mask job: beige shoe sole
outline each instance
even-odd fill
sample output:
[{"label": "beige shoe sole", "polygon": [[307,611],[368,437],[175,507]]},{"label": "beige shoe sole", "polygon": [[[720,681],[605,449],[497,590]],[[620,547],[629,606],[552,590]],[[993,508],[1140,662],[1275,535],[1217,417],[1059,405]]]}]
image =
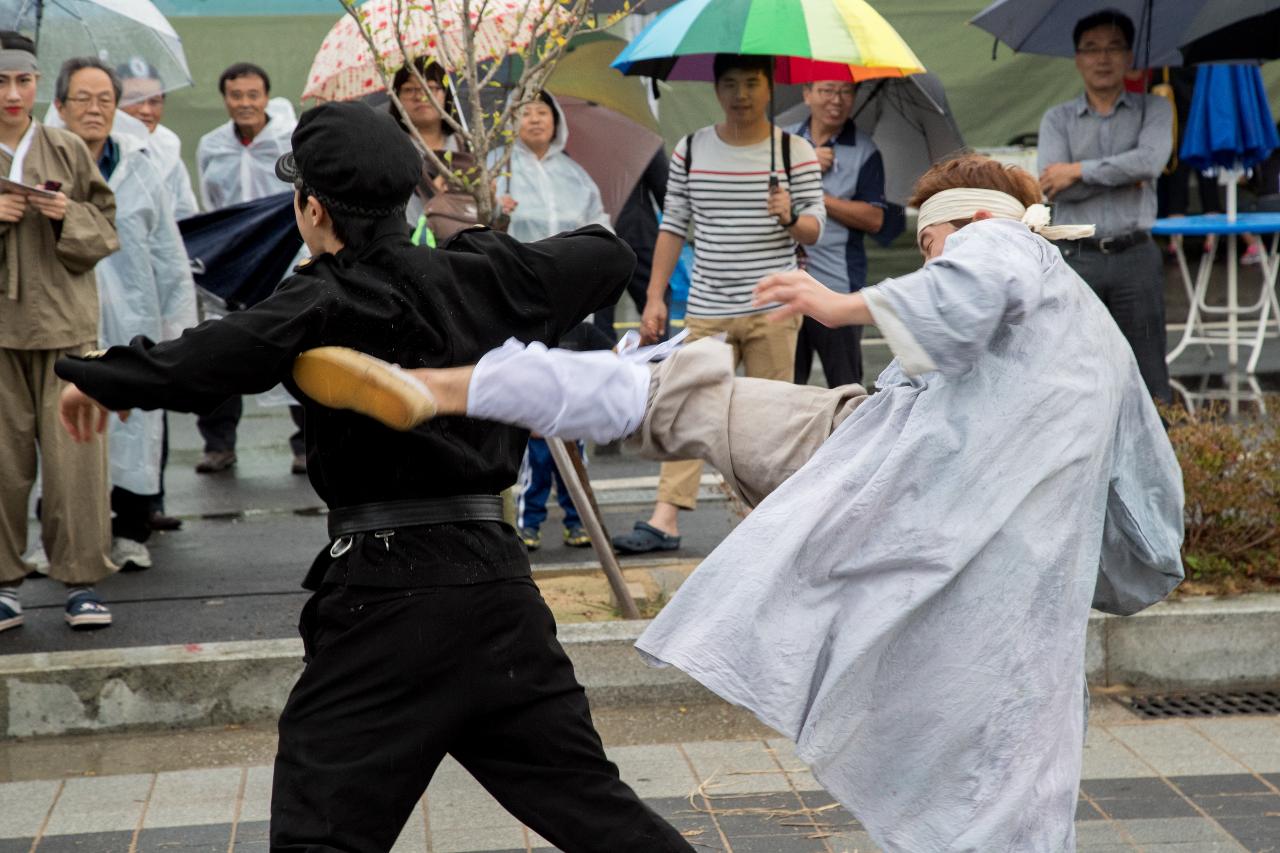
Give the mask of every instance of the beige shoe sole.
[{"label": "beige shoe sole", "polygon": [[349,348],[330,346],[312,349],[302,353],[294,360],[293,379],[304,393],[318,403],[331,408],[351,410],[371,417],[390,428],[401,431],[409,430],[432,418],[437,410],[435,398],[427,386],[397,366]]}]

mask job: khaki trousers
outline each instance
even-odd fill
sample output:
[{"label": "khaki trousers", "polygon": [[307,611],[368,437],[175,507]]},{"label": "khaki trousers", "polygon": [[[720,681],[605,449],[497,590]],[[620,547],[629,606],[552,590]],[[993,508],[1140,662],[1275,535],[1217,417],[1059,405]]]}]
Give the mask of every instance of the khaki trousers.
[{"label": "khaki trousers", "polygon": [[735,376],[736,353],[719,341],[705,339],[686,346],[654,368],[646,414],[640,429],[626,440],[643,455],[656,459],[696,459],[709,461],[749,507],[753,507],[805,464],[830,435],[868,396],[860,385],[845,385],[833,389]]},{"label": "khaki trousers", "polygon": [[58,402],[64,383],[54,375],[54,362],[63,355],[84,353],[94,346],[90,345],[58,350],[20,350],[0,348],[0,584],[19,582],[28,572],[20,557],[27,548],[28,502],[37,471],[37,445],[40,452],[43,491],[41,521],[43,542],[50,561],[50,577],[67,584],[92,584],[115,570],[108,557],[110,541],[109,481],[106,438],[101,436],[86,444],[76,444],[59,423]]},{"label": "khaki trousers", "polygon": [[[796,317],[780,322],[771,322],[766,313],[719,319],[693,317],[685,318],[690,341],[711,337],[724,333],[726,343],[732,352],[732,368],[742,363],[746,377],[787,382],[793,381],[797,338],[802,318]],[[656,500],[674,505],[681,509],[691,510],[696,507],[703,462],[695,455],[687,461],[675,461],[662,464]]]}]

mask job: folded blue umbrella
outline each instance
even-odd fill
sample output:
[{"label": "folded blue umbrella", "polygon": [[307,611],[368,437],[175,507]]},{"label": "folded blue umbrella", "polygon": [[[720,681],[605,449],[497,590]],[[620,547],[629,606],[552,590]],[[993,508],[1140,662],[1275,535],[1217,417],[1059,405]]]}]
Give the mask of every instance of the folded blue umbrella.
[{"label": "folded blue umbrella", "polygon": [[229,309],[236,310],[252,306],[268,297],[288,273],[302,243],[293,212],[293,192],[286,192],[186,218],[179,223],[197,286],[221,299]]},{"label": "folded blue umbrella", "polygon": [[1191,107],[1187,118],[1183,141],[1179,156],[1182,161],[1197,169],[1249,167],[1266,159],[1272,150],[1280,147],[1280,139],[1268,104],[1267,95],[1260,70],[1257,65],[1204,65],[1199,67]]}]

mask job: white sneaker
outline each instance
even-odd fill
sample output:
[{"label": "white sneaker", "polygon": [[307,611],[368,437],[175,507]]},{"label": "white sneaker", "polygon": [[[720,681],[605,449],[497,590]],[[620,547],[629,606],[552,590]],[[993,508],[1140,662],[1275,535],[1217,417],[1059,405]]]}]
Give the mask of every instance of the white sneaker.
[{"label": "white sneaker", "polygon": [[23,561],[27,566],[29,572],[37,573],[41,575],[47,575],[50,565],[49,559],[42,543],[38,539],[33,548],[23,557]]},{"label": "white sneaker", "polygon": [[110,560],[124,572],[145,570],[152,567],[152,559],[148,548],[142,543],[130,539],[117,537],[112,540]]}]

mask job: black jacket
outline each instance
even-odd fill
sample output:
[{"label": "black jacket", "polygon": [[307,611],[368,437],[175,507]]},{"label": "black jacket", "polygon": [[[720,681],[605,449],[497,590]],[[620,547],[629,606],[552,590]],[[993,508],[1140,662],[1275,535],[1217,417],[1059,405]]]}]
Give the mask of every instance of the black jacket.
[{"label": "black jacket", "polygon": [[[410,432],[395,432],[364,416],[319,406],[301,394],[290,378],[293,359],[302,351],[327,344],[350,347],[406,367],[441,367],[471,364],[510,337],[552,345],[582,317],[618,299],[632,273],[634,254],[625,244],[598,225],[524,245],[503,234],[481,229],[460,234],[445,251],[412,246],[402,223],[394,223],[363,249],[318,256],[282,283],[273,296],[244,311],[202,324],[161,345],[140,337],[96,357],[59,360],[55,371],[110,409],[165,409],[205,413],[232,395],[262,392],[281,382],[303,403],[309,476],[318,494],[331,508],[380,501],[472,494],[495,494],[514,483],[528,437],[524,430],[462,417],[438,417]],[[423,559],[445,559],[492,566],[494,560],[527,567],[527,558],[510,528],[493,522],[433,528]]]}]

